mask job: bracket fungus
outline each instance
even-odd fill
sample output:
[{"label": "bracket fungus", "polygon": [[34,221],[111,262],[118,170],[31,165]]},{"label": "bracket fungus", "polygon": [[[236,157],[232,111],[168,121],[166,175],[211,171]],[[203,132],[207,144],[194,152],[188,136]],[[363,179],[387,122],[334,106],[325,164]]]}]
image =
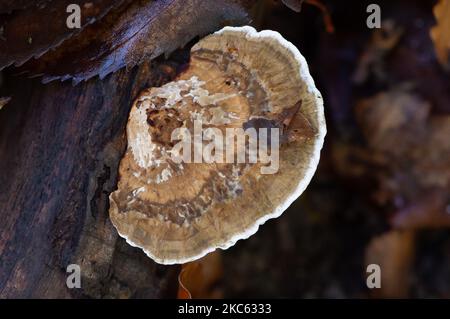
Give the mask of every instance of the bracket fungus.
[{"label": "bracket fungus", "polygon": [[[251,26],[239,27],[227,27],[200,40],[191,50],[190,63],[175,80],[165,85],[144,90],[132,105],[127,127],[128,148],[120,163],[118,189],[110,195],[110,218],[120,234],[129,244],[142,248],[149,257],[161,264],[183,263],[197,259],[218,248],[225,249],[255,233],[266,220],[277,217],[306,189],[317,167],[326,131],[322,98],[310,75],[306,61],[295,46],[273,31],[256,32]],[[235,132],[244,132],[244,141],[249,143],[249,148],[239,148],[239,135]],[[251,129],[265,134],[255,136],[247,132]],[[267,134],[267,130],[277,129],[276,134]],[[185,147],[181,159],[180,144]],[[255,144],[250,143],[256,138],[261,140]],[[256,151],[251,149],[250,144],[256,145]],[[227,134],[231,128],[234,134]],[[200,121],[202,128],[197,127]]]}]

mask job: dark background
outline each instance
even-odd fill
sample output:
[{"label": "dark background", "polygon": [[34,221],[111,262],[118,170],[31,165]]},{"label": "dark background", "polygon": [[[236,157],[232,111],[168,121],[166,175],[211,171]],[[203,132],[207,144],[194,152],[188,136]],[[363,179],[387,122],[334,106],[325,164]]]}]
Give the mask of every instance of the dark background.
[{"label": "dark background", "polygon": [[[450,298],[450,234],[447,223],[437,227],[419,226],[412,230],[393,227],[390,218],[402,207],[396,207],[396,193],[382,204],[373,197],[381,187],[377,175],[381,170],[387,178],[396,175],[395,167],[376,167],[347,153],[348,148],[370,149],[355,118],[355,108],[358,101],[395,87],[404,81],[416,83],[412,93],[430,101],[433,114],[448,116],[450,112],[450,79],[437,62],[428,29],[436,23],[431,10],[435,1],[376,1],[381,6],[382,20],[391,20],[404,29],[398,44],[383,57],[387,79],[379,81],[370,76],[361,86],[353,83],[352,78],[370,41],[372,32],[366,26],[366,6],[374,1],[324,1],[330,10],[335,30],[334,34],[327,34],[319,9],[305,3],[300,15],[282,6],[274,8],[263,20],[262,28],[276,30],[298,47],[308,61],[311,73],[324,98],[328,130],[319,168],[307,190],[279,219],[268,221],[254,236],[223,253],[224,279],[219,285],[226,297],[321,297],[330,298],[380,296],[385,297],[427,297]],[[406,235],[398,241],[380,241],[381,253],[374,258],[382,259],[381,268],[385,273],[382,291],[369,291],[366,286],[366,256],[369,244],[386,234],[397,231]],[[395,247],[408,244],[401,241],[412,242],[413,247],[409,257],[402,257]],[[365,172],[353,174],[352,170],[361,168]],[[398,145],[405,142],[399,137]],[[404,164],[408,165],[409,158],[405,158]],[[341,152],[347,154],[344,161]],[[445,141],[450,144],[450,135]],[[443,192],[449,195],[448,187]]]}]

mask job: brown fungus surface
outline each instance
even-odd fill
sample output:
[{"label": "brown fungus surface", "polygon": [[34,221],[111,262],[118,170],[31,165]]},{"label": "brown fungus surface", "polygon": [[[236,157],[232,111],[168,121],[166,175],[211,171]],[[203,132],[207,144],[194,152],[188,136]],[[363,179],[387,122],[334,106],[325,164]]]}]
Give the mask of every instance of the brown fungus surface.
[{"label": "brown fungus surface", "polygon": [[[194,260],[218,248],[225,249],[235,244],[237,240],[249,237],[268,219],[277,217],[304,191],[316,170],[326,130],[321,95],[315,87],[304,59],[295,47],[275,32],[269,31],[256,32],[252,27],[226,28],[203,39],[192,48],[190,66],[173,81],[161,87],[144,90],[133,104],[127,127],[128,148],[120,164],[118,189],[110,195],[110,217],[118,231],[131,245],[141,247],[154,261],[165,264],[182,263]],[[238,163],[236,154],[233,161],[217,162],[205,156],[196,160],[194,155],[195,143],[191,148],[192,162],[176,161],[173,156],[177,141],[172,139],[172,132],[178,128],[180,140],[187,131],[195,138],[195,123],[201,119],[203,130],[209,128],[219,129],[225,137],[227,128],[243,129],[280,128],[280,151],[273,150],[280,160],[276,172],[268,174],[262,172],[267,163]],[[209,142],[203,139],[199,144],[205,149]],[[238,145],[231,143],[237,154]],[[215,155],[218,150],[214,149],[210,154]]]}]

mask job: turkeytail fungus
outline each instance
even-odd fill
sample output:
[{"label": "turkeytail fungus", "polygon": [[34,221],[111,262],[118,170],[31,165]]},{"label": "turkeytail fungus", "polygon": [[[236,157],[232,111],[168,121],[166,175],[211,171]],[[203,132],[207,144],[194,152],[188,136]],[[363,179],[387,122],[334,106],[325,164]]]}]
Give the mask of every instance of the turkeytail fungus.
[{"label": "turkeytail fungus", "polygon": [[[282,38],[277,32],[269,31],[256,32],[252,27],[227,27],[201,40],[192,48],[189,66],[173,81],[163,86],[144,90],[133,104],[127,126],[128,148],[120,163],[118,189],[110,195],[110,218],[120,234],[130,245],[142,248],[149,257],[161,264],[183,263],[197,259],[218,248],[225,249],[255,233],[260,225],[270,218],[278,217],[307,187],[317,167],[326,131],[322,98],[310,75],[306,61],[294,45]],[[251,128],[257,130],[278,128],[278,135],[263,135],[266,140],[259,144],[271,147],[268,157],[278,161],[275,166],[267,161],[241,161],[252,156],[251,151],[241,152],[233,136],[230,144],[215,143],[212,149],[208,141],[217,141],[221,132],[228,137],[228,129],[245,130]],[[193,136],[192,148],[184,143],[183,160],[174,155],[179,149],[179,140],[185,141],[187,135]],[[203,130],[198,130],[198,121],[203,124]],[[250,142],[255,136],[246,136]]]}]

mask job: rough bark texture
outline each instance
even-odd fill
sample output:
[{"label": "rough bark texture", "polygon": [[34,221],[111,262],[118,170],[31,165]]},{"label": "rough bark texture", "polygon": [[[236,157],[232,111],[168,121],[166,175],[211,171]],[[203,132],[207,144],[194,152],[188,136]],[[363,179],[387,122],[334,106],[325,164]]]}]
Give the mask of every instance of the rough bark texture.
[{"label": "rough bark texture", "polygon": [[[119,238],[108,217],[108,194],[115,189],[117,178],[117,166],[126,146],[125,127],[131,102],[142,88],[161,84],[169,80],[175,73],[174,69],[185,61],[187,55],[180,53],[170,62],[154,62],[129,70],[122,70],[102,81],[96,78],[74,87],[69,83],[40,84],[38,80],[27,80],[6,75],[0,93],[13,97],[0,114],[0,298],[26,297],[45,298],[102,297],[169,297],[176,295],[178,267],[163,267],[152,262],[141,250],[127,245],[123,239]],[[73,263],[80,264],[82,289],[68,289],[66,285],[66,266]]]}]

